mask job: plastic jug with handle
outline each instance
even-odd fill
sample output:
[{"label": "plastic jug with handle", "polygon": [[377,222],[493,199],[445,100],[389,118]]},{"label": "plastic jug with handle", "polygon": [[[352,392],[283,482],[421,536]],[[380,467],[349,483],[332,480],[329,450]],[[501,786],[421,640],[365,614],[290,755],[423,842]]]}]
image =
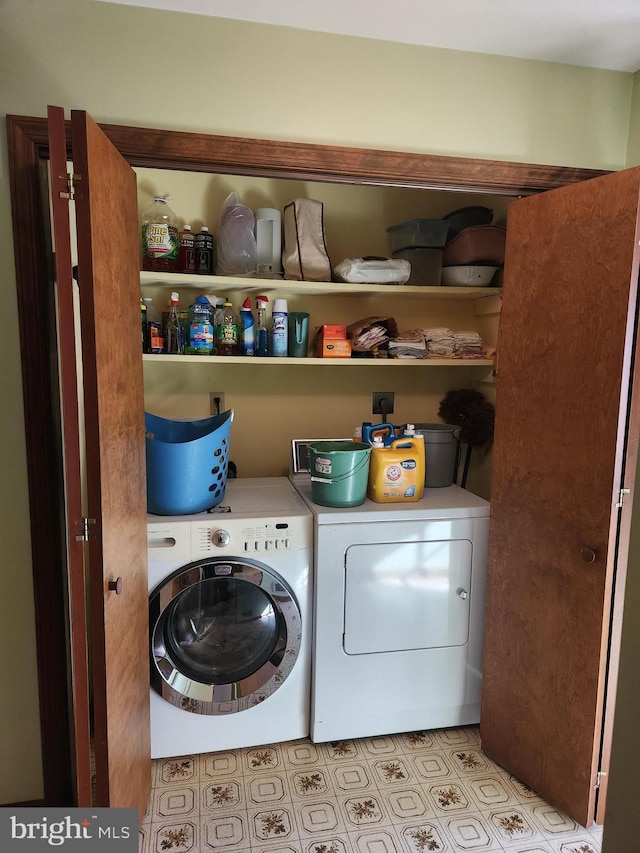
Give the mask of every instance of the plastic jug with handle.
[{"label": "plastic jug with handle", "polygon": [[384,446],[390,446],[392,442],[397,436],[395,426],[390,423],[386,423],[373,424],[370,422],[363,422],[362,427],[361,440],[366,443],[373,445],[375,437],[382,437]]},{"label": "plastic jug with handle", "polygon": [[369,471],[367,496],[376,503],[415,502],[423,497],[425,474],[425,460],[424,439],[420,436],[394,438],[389,446],[385,446],[383,437],[377,436],[373,442]]}]

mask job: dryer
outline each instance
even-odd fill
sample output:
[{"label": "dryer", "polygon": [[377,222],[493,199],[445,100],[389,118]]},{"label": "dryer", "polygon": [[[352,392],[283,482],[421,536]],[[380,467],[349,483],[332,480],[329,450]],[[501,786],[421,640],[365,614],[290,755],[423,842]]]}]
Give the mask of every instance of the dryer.
[{"label": "dryer", "polygon": [[285,477],[229,480],[222,503],[211,511],[189,516],[148,516],[149,595],[151,676],[151,750],[153,758],[174,756],[265,744],[309,736],[312,566],[312,514]]},{"label": "dryer", "polygon": [[480,711],[482,645],[489,512],[489,503],[458,486],[426,489],[422,500],[411,503],[376,503],[368,499],[360,507],[330,508],[313,503],[309,475],[295,474],[290,478],[314,514],[316,575],[311,720],[311,739],[318,742],[479,723]]}]

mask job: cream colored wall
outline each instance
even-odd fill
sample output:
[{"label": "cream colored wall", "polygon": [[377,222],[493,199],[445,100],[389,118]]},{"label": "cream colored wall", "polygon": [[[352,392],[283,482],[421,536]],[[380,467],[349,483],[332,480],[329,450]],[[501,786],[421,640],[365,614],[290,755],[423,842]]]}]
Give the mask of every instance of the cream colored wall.
[{"label": "cream colored wall", "polygon": [[[632,81],[631,75],[335,36],[78,0],[3,0],[0,39],[0,112],[45,116],[47,103],[88,110],[97,121],[203,132],[611,169],[624,166]],[[29,531],[18,341],[15,290],[5,132],[0,141],[0,244],[3,248],[4,369],[0,377],[3,417],[0,427],[0,465],[2,472],[0,536],[7,590],[0,604],[0,623],[3,631],[2,698],[0,702],[1,766],[11,770],[0,775],[0,803],[41,796]]]},{"label": "cream colored wall", "polygon": [[640,165],[640,72],[634,75],[634,82],[630,114],[630,120],[627,151],[626,162],[625,166],[630,167]]}]

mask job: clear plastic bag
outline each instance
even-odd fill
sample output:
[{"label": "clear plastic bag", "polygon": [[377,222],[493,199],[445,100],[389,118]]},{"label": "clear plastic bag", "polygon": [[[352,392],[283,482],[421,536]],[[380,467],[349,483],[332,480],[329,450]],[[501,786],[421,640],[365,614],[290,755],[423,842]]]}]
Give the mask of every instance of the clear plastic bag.
[{"label": "clear plastic bag", "polygon": [[231,192],[223,204],[218,235],[216,273],[220,275],[235,276],[255,276],[257,254],[256,249],[255,226],[255,217],[251,209],[239,202],[237,193]]},{"label": "clear plastic bag", "polygon": [[411,272],[411,264],[405,260],[347,258],[334,267],[334,273],[341,281],[360,283],[394,283],[403,284],[409,279]]}]

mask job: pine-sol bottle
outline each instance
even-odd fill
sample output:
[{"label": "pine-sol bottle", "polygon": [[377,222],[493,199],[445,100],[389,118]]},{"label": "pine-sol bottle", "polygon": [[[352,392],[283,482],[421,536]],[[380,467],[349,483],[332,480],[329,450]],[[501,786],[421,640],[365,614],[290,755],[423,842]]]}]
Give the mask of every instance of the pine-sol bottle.
[{"label": "pine-sol bottle", "polygon": [[143,215],[142,222],[142,269],[160,272],[179,272],[179,235],[176,215],[169,206],[165,196],[156,196],[152,204]]}]

